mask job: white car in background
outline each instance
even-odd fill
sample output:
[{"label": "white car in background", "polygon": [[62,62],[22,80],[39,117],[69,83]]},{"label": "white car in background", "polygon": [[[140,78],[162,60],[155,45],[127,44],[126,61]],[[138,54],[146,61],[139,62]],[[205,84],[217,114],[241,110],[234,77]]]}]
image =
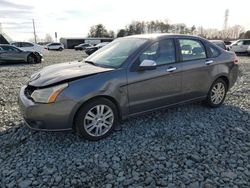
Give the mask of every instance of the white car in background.
[{"label": "white car in background", "polygon": [[43,48],[42,46],[31,42],[12,42],[11,45],[13,45],[17,47],[26,51],[34,52],[38,52],[38,53],[42,54],[44,49]]},{"label": "white car in background", "polygon": [[234,51],[236,53],[246,53],[248,49],[248,48],[250,45],[250,39],[241,39],[236,41],[230,45],[230,51]]},{"label": "white car in background", "polygon": [[50,43],[46,45],[45,48],[45,49],[50,50],[57,50],[62,51],[64,49],[64,45],[61,43]]}]

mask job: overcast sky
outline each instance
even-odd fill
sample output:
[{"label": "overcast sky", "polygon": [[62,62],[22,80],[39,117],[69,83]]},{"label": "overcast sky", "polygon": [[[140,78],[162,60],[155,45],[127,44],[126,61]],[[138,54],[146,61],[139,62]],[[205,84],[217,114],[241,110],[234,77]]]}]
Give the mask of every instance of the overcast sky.
[{"label": "overcast sky", "polygon": [[38,37],[43,38],[47,32],[54,37],[54,32],[58,31],[58,37],[82,37],[86,36],[91,26],[100,23],[104,24],[108,30],[116,31],[124,27],[132,21],[165,20],[169,20],[170,23],[184,23],[188,26],[196,25],[197,26],[202,26],[206,28],[213,28],[222,29],[223,26],[225,10],[229,8],[229,15],[228,22],[229,26],[237,24],[243,25],[246,29],[250,29],[250,16],[249,12],[250,4],[250,0],[243,0],[239,1],[231,0],[168,0],[143,0],[91,0],[72,0],[68,1],[52,0],[0,0],[0,22],[4,31],[14,40],[27,40],[32,37],[32,24],[31,19],[35,19],[37,33]]}]

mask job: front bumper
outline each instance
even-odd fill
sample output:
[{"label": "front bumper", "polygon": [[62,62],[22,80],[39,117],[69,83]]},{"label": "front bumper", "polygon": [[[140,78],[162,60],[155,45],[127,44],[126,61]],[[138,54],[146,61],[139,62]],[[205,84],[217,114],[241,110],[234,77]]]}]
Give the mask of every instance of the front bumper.
[{"label": "front bumper", "polygon": [[21,88],[19,96],[19,107],[25,121],[31,129],[49,131],[57,131],[70,130],[72,129],[73,119],[70,115],[72,110],[74,106],[74,102],[70,101],[62,101],[49,104],[45,104],[37,103],[34,102],[26,96],[24,91],[25,91],[26,86],[25,86]]}]

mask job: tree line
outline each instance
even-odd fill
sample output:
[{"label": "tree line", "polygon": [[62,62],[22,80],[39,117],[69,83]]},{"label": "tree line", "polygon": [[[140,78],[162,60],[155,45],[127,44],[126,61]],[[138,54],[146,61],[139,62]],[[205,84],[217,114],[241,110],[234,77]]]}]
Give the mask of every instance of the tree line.
[{"label": "tree line", "polygon": [[134,21],[129,24],[124,27],[126,28],[120,29],[115,35],[115,32],[111,30],[112,31],[107,31],[106,27],[102,24],[98,24],[91,27],[87,37],[106,37],[110,38],[121,37],[138,34],[153,33],[167,33],[184,34],[188,34],[200,36],[209,39],[233,40],[240,38],[250,38],[250,30],[245,32],[244,27],[240,25],[235,25],[224,30],[212,29],[206,29],[202,27],[196,27],[194,24],[191,28],[182,23],[176,24],[171,24],[167,21],[151,20],[153,21]]}]

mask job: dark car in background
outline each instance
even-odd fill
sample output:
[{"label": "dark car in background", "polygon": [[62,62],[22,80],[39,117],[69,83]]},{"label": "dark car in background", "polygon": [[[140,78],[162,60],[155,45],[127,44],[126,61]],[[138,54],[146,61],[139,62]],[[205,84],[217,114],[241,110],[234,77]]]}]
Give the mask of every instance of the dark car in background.
[{"label": "dark car in background", "polygon": [[136,115],[158,109],[196,101],[205,101],[209,106],[213,108],[221,106],[226,96],[227,91],[233,86],[236,81],[238,73],[238,60],[235,53],[227,51],[202,38],[188,35],[151,34],[149,35],[138,35],[120,38],[115,40],[97,51],[82,62],[63,63],[46,67],[39,71],[33,74],[27,84],[21,88],[19,100],[21,111],[29,127],[39,130],[68,130],[75,129],[82,137],[92,140],[97,140],[106,137],[112,132],[119,121]]},{"label": "dark car in background", "polygon": [[83,43],[81,44],[80,44],[74,47],[75,50],[84,50],[88,47],[91,47],[92,45],[87,43]]},{"label": "dark car in background", "polygon": [[96,45],[97,46],[87,47],[85,49],[85,53],[88,55],[90,55],[99,49],[103,47],[109,43],[110,42],[103,42]]},{"label": "dark car in background", "polygon": [[36,52],[27,51],[23,50],[11,45],[1,45],[0,43],[0,63],[25,63],[23,62],[32,64],[37,63],[41,63],[42,59],[42,55],[40,53]]},{"label": "dark car in background", "polygon": [[210,40],[210,42],[211,42],[225,50],[229,50],[226,46],[225,42],[221,40]]}]

